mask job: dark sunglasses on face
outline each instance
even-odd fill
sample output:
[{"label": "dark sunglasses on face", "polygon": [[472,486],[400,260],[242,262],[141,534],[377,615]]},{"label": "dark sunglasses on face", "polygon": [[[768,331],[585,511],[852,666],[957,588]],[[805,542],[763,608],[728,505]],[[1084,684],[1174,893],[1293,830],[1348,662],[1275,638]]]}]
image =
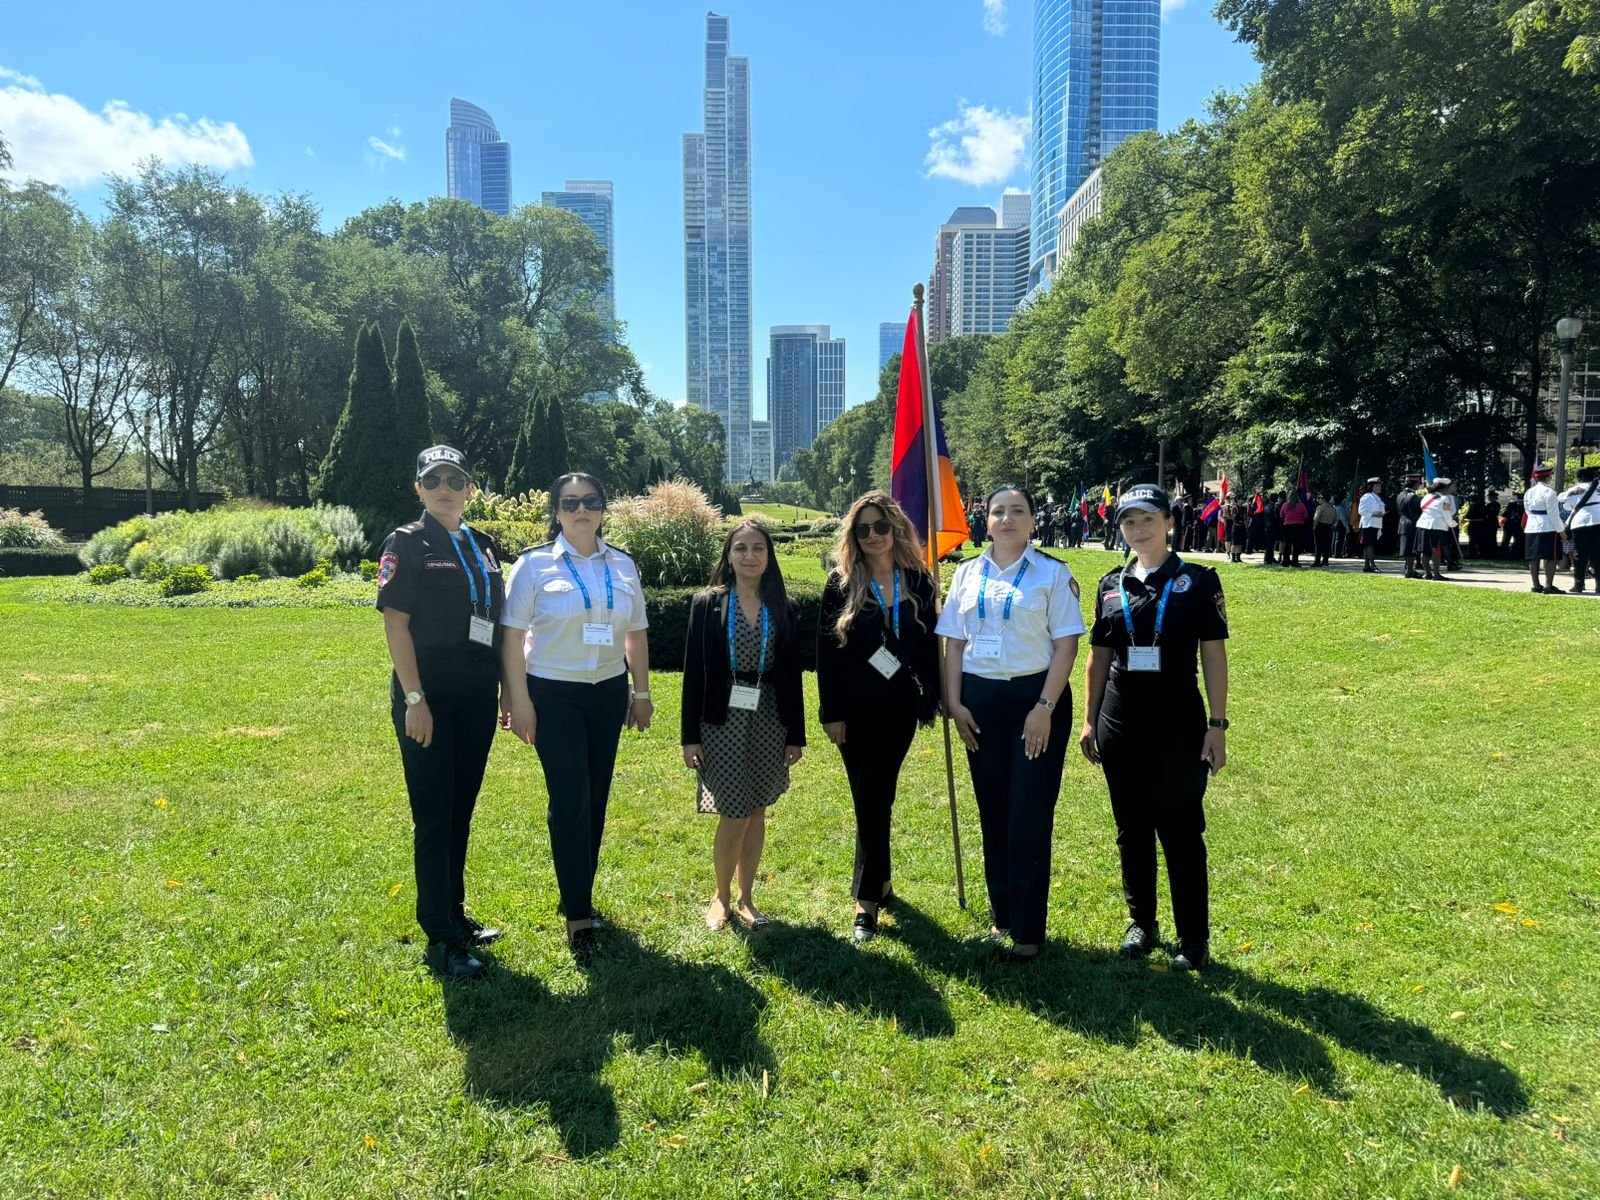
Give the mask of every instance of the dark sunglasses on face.
[{"label": "dark sunglasses on face", "polygon": [[873,534],[880,536],[887,536],[891,531],[892,527],[890,522],[884,518],[870,523],[865,522],[857,524],[854,528],[856,538],[863,541]]},{"label": "dark sunglasses on face", "polygon": [[580,507],[592,512],[604,511],[605,503],[599,496],[590,495],[581,498],[569,497],[561,499],[560,504],[562,511],[569,513],[576,513]]},{"label": "dark sunglasses on face", "polygon": [[467,486],[469,481],[463,476],[458,474],[451,474],[443,477],[436,473],[430,473],[423,476],[420,482],[425,490],[432,491],[437,489],[442,483],[448,486],[453,492],[462,492]]}]

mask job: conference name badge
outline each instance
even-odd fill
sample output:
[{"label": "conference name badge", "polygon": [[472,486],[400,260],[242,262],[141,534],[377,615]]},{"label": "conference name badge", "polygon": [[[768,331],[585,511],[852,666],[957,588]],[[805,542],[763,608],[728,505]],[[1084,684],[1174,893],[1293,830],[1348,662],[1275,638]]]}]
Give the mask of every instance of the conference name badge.
[{"label": "conference name badge", "polygon": [[471,616],[469,624],[469,640],[474,643],[485,646],[493,646],[494,626],[490,620],[477,616]]},{"label": "conference name badge", "polygon": [[583,626],[583,644],[593,646],[612,646],[614,642],[613,629],[609,623],[601,622],[586,622]]},{"label": "conference name badge", "polygon": [[761,694],[759,686],[735,684],[731,689],[729,699],[729,708],[744,711],[755,711],[759,708]]},{"label": "conference name badge", "polygon": [[973,658],[981,660],[996,660],[1000,658],[1002,653],[1002,636],[998,634],[980,634],[973,639],[972,646]]},{"label": "conference name badge", "polygon": [[881,646],[877,652],[873,654],[868,663],[886,679],[892,679],[898,672],[902,665],[896,656],[885,646]]},{"label": "conference name badge", "polygon": [[1161,668],[1161,650],[1158,646],[1144,647],[1133,646],[1128,649],[1127,670],[1134,672],[1159,672]]}]

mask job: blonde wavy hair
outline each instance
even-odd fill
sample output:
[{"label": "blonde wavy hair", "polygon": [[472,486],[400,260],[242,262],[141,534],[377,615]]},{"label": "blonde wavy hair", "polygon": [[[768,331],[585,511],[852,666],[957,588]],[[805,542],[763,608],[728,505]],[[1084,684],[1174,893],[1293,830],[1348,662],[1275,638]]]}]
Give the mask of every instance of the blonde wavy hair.
[{"label": "blonde wavy hair", "polygon": [[[875,603],[871,589],[871,569],[854,533],[865,507],[877,507],[890,524],[894,541],[893,562],[904,572],[931,574],[924,560],[921,540],[905,512],[891,496],[881,491],[871,491],[857,498],[846,515],[836,548],[837,565],[831,574],[840,581],[845,593],[845,604],[833,630],[841,646],[846,642],[851,627],[868,603]],[[929,628],[922,619],[920,602],[911,594],[913,614],[920,628]]]}]

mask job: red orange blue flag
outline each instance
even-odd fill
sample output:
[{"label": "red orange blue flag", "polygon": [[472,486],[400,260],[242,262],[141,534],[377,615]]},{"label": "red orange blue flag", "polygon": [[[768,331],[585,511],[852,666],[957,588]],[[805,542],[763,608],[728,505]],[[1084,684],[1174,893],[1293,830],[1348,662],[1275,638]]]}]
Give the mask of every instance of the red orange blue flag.
[{"label": "red orange blue flag", "polygon": [[[914,309],[908,321],[901,357],[891,461],[891,494],[908,515],[934,562],[962,545],[968,539],[969,531],[944,432],[923,372],[919,344],[918,314]],[[933,438],[934,468],[930,479],[928,437]],[[929,533],[930,513],[935,513],[938,528]]]}]

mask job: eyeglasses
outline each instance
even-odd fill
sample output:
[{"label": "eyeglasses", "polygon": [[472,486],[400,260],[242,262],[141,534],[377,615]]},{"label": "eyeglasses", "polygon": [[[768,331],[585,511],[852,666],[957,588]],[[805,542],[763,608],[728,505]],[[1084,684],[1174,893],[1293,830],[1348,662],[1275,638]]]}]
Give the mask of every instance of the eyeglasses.
[{"label": "eyeglasses", "polygon": [[428,473],[422,477],[420,481],[424,489],[430,491],[436,490],[442,483],[448,486],[453,492],[462,492],[468,485],[468,481],[464,476],[457,474],[442,476],[436,473]]},{"label": "eyeglasses", "polygon": [[855,537],[859,540],[863,541],[873,534],[880,536],[887,536],[892,530],[892,524],[887,519],[881,519],[874,522],[864,522],[856,524],[854,528]]},{"label": "eyeglasses", "polygon": [[605,503],[603,499],[595,494],[580,498],[572,497],[561,498],[560,503],[561,510],[568,513],[576,513],[580,507],[591,512],[604,511]]}]

